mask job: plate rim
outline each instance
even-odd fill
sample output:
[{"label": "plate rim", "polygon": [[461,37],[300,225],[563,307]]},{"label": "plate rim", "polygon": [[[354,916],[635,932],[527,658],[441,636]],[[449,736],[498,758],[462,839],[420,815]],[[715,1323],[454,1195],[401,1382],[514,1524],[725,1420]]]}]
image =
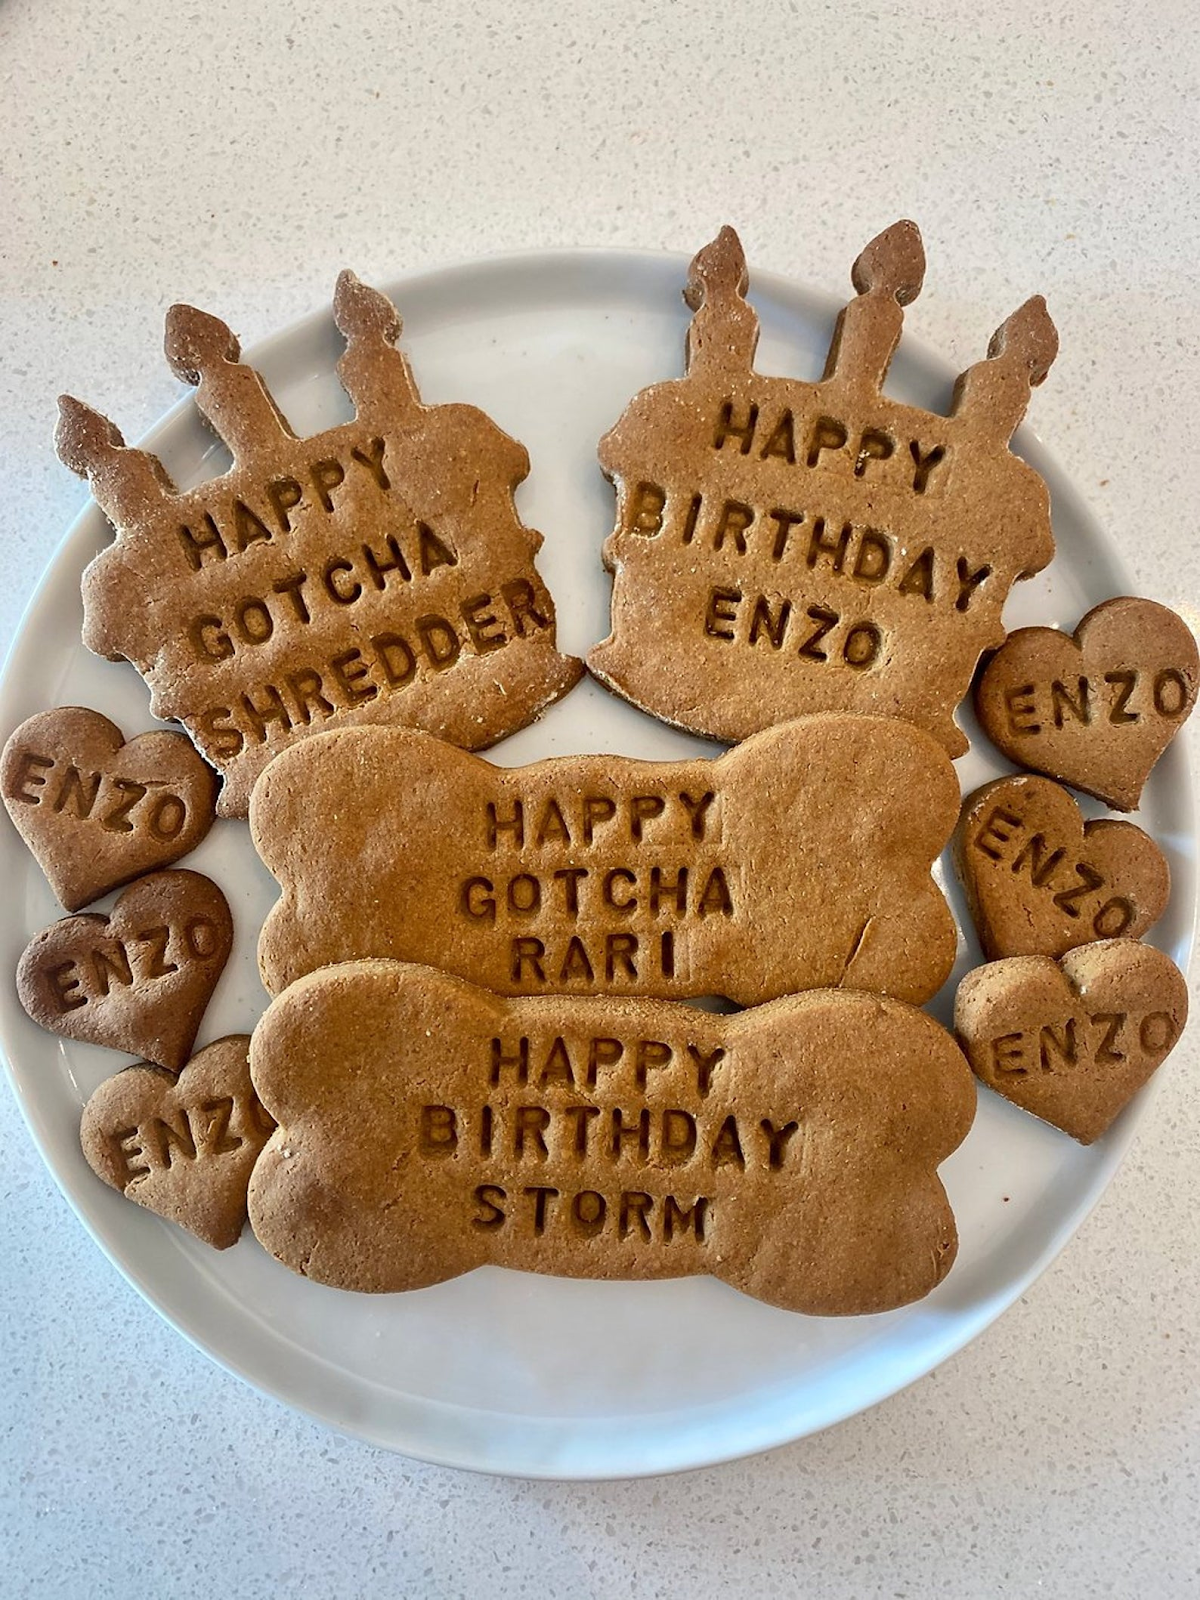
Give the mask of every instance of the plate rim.
[{"label": "plate rim", "polygon": [[[529,1480],[608,1481],[648,1477],[718,1465],[790,1444],[861,1413],[909,1387],[970,1343],[1008,1309],[1053,1263],[1105,1194],[1163,1080],[1160,1070],[1107,1134],[1077,1210],[1060,1222],[1030,1264],[982,1304],[956,1313],[943,1337],[924,1341],[920,1357],[897,1381],[890,1372],[866,1396],[827,1406],[791,1407],[774,1426],[759,1424],[738,1441],[715,1450],[705,1444],[706,1429],[692,1427],[676,1445],[670,1420],[678,1416],[703,1420],[704,1406],[590,1418],[580,1425],[590,1435],[621,1435],[631,1416],[661,1418],[653,1450],[643,1439],[640,1461],[592,1468],[580,1460],[558,1460],[559,1419],[471,1407],[433,1397],[391,1396],[391,1433],[369,1415],[349,1416],[345,1407],[301,1397],[284,1377],[269,1383],[231,1348],[245,1336],[206,1327],[204,1279],[195,1303],[187,1303],[186,1285],[152,1283],[136,1240],[138,1231],[124,1226],[129,1204],[112,1190],[91,1194],[53,1159],[14,1068],[13,1000],[0,1007],[0,1053],[21,1117],[49,1174],[90,1237],[136,1292],[189,1344],[254,1390],[346,1436],[435,1465]],[[492,273],[551,272],[569,263],[608,273],[650,268],[681,287],[691,258],[683,252],[582,246],[489,253],[387,277],[381,286],[404,316],[404,296],[449,288]],[[97,508],[89,496],[58,541],[25,604],[0,667],[0,722],[8,728],[14,663],[47,591],[63,575]],[[1105,557],[1128,591],[1130,575],[1122,549],[1033,428],[1023,422],[1013,444],[1050,481],[1053,499],[1071,501],[1074,515],[1088,528],[1102,530]],[[750,298],[763,291],[785,304],[802,300],[811,311],[832,318],[845,302],[843,295],[783,274],[750,269]],[[333,321],[328,302],[247,346],[243,360],[267,368],[292,345]],[[1167,754],[1184,779],[1191,844],[1197,843],[1197,804],[1190,726],[1183,728]],[[185,393],[132,443],[150,449],[195,407],[195,394]],[[929,369],[952,378],[952,364],[918,334],[905,330],[904,345]],[[1186,973],[1193,962],[1200,905],[1192,872],[1190,912],[1180,935]],[[504,1417],[509,1437],[498,1452],[464,1418]],[[518,1427],[526,1438],[544,1433],[546,1438],[516,1461],[511,1438]],[[396,1437],[394,1411],[414,1412],[404,1438]],[[370,1385],[374,1380],[341,1374],[334,1388]],[[743,1397],[714,1401],[714,1409],[726,1411]],[[302,1360],[329,1366],[323,1357],[305,1349]],[[244,1307],[250,1325],[261,1333],[260,1319]],[[134,1212],[134,1221],[158,1223]],[[439,1447],[437,1432],[451,1441]],[[110,1211],[117,1226],[102,1221]]]}]

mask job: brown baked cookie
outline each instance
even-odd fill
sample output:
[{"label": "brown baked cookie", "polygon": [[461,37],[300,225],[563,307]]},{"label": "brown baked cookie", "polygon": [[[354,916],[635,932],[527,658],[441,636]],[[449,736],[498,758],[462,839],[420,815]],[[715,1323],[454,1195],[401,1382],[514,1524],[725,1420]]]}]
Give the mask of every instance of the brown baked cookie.
[{"label": "brown baked cookie", "polygon": [[955,1002],[955,1029],[977,1076],[1001,1095],[1087,1144],[1100,1137],[1175,1046],[1188,1015],[1187,982],[1171,960],[1154,946],[1118,938],[1077,947],[1056,962],[1044,956],[1016,957],[974,969],[960,983]]},{"label": "brown baked cookie", "polygon": [[1042,626],[1014,631],[991,659],[975,688],[975,705],[981,724],[993,743],[1015,763],[1065,781],[1122,811],[1135,810],[1150,772],[1194,707],[1200,676],[1200,653],[1188,625],[1170,609],[1145,599],[1117,597],[1092,608],[1070,635]]},{"label": "brown baked cookie", "polygon": [[1031,299],[1001,326],[982,361],[961,375],[949,417],[899,403],[881,391],[908,305],[920,291],[925,266],[920,236],[912,222],[899,222],[869,244],[852,269],[856,297],[840,314],[824,376],[817,382],[763,376],[752,367],[759,324],[745,297],[748,276],[740,241],[730,227],[695,257],[684,296],[694,313],[688,340],[686,376],[642,390],[600,445],[600,464],[617,489],[616,525],[603,551],[614,577],[611,636],[589,652],[588,667],[603,683],[647,711],[693,732],[735,742],[770,724],[812,712],[849,711],[904,717],[929,731],[955,757],[968,745],[953,716],[983,651],[1003,641],[1002,607],[1014,581],[1045,568],[1054,551],[1047,489],[1035,470],[1009,452],[1009,440],[1055,357],[1058,339],[1042,298]]},{"label": "brown baked cookie", "polygon": [[711,1274],[768,1303],[811,1314],[854,1314],[887,1310],[925,1295],[946,1275],[957,1249],[954,1219],[935,1169],[966,1137],[976,1098],[968,1066],[950,1035],[924,1013],[897,1001],[828,990],[789,998],[727,1017],[661,1001],[560,998],[504,1000],[448,975],[395,962],[370,960],[313,973],[272,1003],[255,1032],[250,1055],[255,1089],[280,1126],[255,1166],[250,1189],[251,1226],[264,1246],[295,1271],[337,1287],[377,1292],[421,1288],[489,1263],[572,1277],[619,1279]]},{"label": "brown baked cookie", "polygon": [[196,847],[213,824],[216,802],[217,778],[182,734],[164,731],[145,733],[126,741],[119,727],[98,712],[74,705],[36,713],[13,732],[0,755],[0,784],[6,809],[66,910],[75,911],[134,878],[175,861]]},{"label": "brown baked cookie", "polygon": [[108,916],[85,914],[60,920],[36,935],[23,953],[17,971],[17,993],[26,1012],[43,1027],[56,1034],[140,1055],[150,1062],[178,1073],[187,1061],[202,1017],[232,947],[233,925],[227,901],[215,882],[196,872],[177,869],[148,875],[127,887]]},{"label": "brown baked cookie", "polygon": [[293,435],[256,371],[240,363],[238,342],[224,323],[188,306],[168,312],[165,350],[177,375],[198,386],[197,405],[233,452],[230,471],[180,492],[155,456],[127,447],[110,422],[74,399],[63,398],[57,440],[60,459],[90,480],[92,492],[117,529],[117,540],[90,563],[83,577],[84,643],[101,656],[130,659],[150,685],[155,712],[182,721],[206,757],[225,774],[220,814],[244,816],[252,783],[272,755],[319,729],[366,723],[420,726],[467,748],[482,748],[526,725],[577,681],[582,664],[556,652],[554,606],[532,563],[542,537],[519,521],[512,494],[530,468],[526,450],[473,406],[421,404],[407,360],[395,346],[402,325],[390,302],[346,272],[338,280],[333,314],[348,343],[338,373],[357,411],[354,420],[307,439]]},{"label": "brown baked cookie", "polygon": [[225,1249],[238,1242],[246,1217],[246,1190],[251,1170],[274,1125],[253,1091],[248,1068],[248,1035],[232,1035],[210,1044],[189,1061],[178,1078],[154,1066],[138,1064],[123,1070],[101,1084],[84,1107],[80,1134],[84,1156],[99,1177],[133,1201],[184,1227],[214,1248]]},{"label": "brown baked cookie", "polygon": [[1162,914],[1170,894],[1169,867],[1157,843],[1132,823],[1105,819],[1086,822],[1070,793],[1046,778],[1018,775],[988,783],[966,799],[955,841],[956,862],[983,949],[990,958],[1037,954],[1054,956],[1096,940],[1139,939]]},{"label": "brown baked cookie", "polygon": [[505,770],[412,730],[351,729],[307,741],[280,755],[258,781],[251,804],[251,837],[284,892],[263,926],[258,959],[266,988],[276,994],[303,973],[334,962],[375,955],[429,963],[505,993],[639,994],[681,998],[719,992],[744,1005],[817,986],[865,989],[923,1002],[942,985],[954,961],[957,930],[931,869],[955,825],[960,791],[951,763],[930,735],[894,719],[826,715],[767,730],[716,760],[651,763],[610,755],[577,755]]}]

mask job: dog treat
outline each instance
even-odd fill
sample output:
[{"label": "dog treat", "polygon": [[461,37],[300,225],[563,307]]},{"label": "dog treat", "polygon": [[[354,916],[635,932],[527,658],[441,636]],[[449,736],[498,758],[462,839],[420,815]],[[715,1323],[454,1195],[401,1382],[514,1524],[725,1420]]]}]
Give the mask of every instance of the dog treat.
[{"label": "dog treat", "polygon": [[337,370],[357,412],[354,420],[304,440],[292,434],[257,372],[239,362],[239,343],[223,322],[185,305],[168,312],[165,352],[178,377],[198,385],[197,405],[233,453],[231,470],[181,493],[152,454],[129,448],[105,417],[64,396],[56,443],[62,461],[90,480],[92,492],[117,529],[117,540],[91,562],[83,577],[84,644],[102,656],[130,659],[150,685],[155,713],[182,721],[206,757],[225,774],[220,814],[244,816],[253,779],[276,752],[325,727],[367,723],[419,725],[467,748],[482,748],[526,725],[577,681],[582,664],[556,652],[554,606],[532,563],[542,537],[519,521],[512,494],[529,469],[527,451],[478,410],[466,405],[422,406],[407,360],[395,346],[402,324],[388,300],[345,272],[338,280],[333,313],[348,345]]},{"label": "dog treat", "polygon": [[568,756],[505,770],[412,730],[350,729],[314,738],[281,754],[260,778],[251,801],[251,832],[260,855],[284,891],[261,931],[258,960],[266,988],[276,994],[306,971],[353,958],[383,956],[428,963],[503,992],[625,993],[679,998],[718,992],[743,1005],[818,986],[866,989],[920,1002],[936,992],[953,965],[957,930],[930,869],[954,828],[960,794],[951,762],[930,735],[894,719],[825,715],[769,730],[717,759],[652,763],[611,755]]},{"label": "dog treat", "polygon": [[165,731],[141,734],[127,741],[116,724],[92,709],[66,706],[33,715],[12,733],[0,756],[0,779],[6,809],[66,910],[75,911],[142,874],[170,864],[195,849],[214,821],[218,781],[184,735]]},{"label": "dog treat", "polygon": [[955,1256],[957,1229],[936,1169],[967,1135],[976,1102],[970,1071],[952,1037],[927,1015],[899,1001],[833,990],[790,996],[753,1011],[725,1017],[663,1001],[561,997],[504,1000],[450,976],[391,961],[364,961],[310,974],[273,1002],[253,1035],[250,1064],[257,1093],[280,1125],[255,1166],[250,1188],[251,1225],[265,1247],[295,1271],[340,1288],[380,1292],[424,1287],[489,1263],[580,1278],[659,1278],[709,1273],[772,1305],[820,1315],[882,1311],[918,1299],[943,1279]]},{"label": "dog treat", "polygon": [[232,947],[233,925],[227,901],[215,882],[196,872],[175,869],[142,877],[125,890],[108,916],[85,914],[60,920],[37,934],[27,947],[17,969],[17,993],[26,1012],[43,1027],[56,1034],[141,1055],[148,1061],[178,1073],[187,1061],[202,1017]]},{"label": "dog treat", "polygon": [[868,245],[852,269],[856,296],[839,317],[823,379],[818,382],[763,376],[752,369],[759,324],[746,300],[747,270],[738,236],[728,227],[693,260],[685,298],[692,311],[685,377],[642,390],[600,445],[600,462],[617,489],[616,525],[603,550],[613,576],[612,633],[587,658],[593,675],[641,708],[690,731],[733,741],[775,722],[811,712],[850,711],[902,716],[931,732],[953,757],[966,752],[968,742],[952,718],[982,652],[1004,640],[1001,610],[1013,582],[1045,568],[1054,551],[1047,489],[1035,471],[1009,451],[1009,441],[1057,352],[1057,336],[1041,297],[1029,300],[1000,327],[984,360],[960,376],[949,417],[897,402],[880,391],[902,330],[903,309],[920,291],[925,267],[920,235],[912,222],[898,222]]},{"label": "dog treat", "polygon": [[1070,635],[1043,626],[1016,630],[991,659],[976,688],[975,703],[981,724],[993,743],[1015,763],[1065,781],[1123,811],[1136,809],[1149,773],[1193,709],[1200,680],[1200,654],[1190,629],[1176,613],[1150,600],[1119,596],[1092,608]]},{"label": "dog treat", "polygon": [[128,1198],[178,1224],[219,1250],[236,1244],[246,1219],[246,1190],[252,1167],[274,1126],[252,1089],[248,1061],[249,1036],[232,1034],[209,1045],[189,1061],[178,1078],[154,1066],[137,1064],[102,1082],[84,1108],[80,1134],[84,1155],[97,1175]]},{"label": "dog treat", "polygon": [[1015,957],[970,971],[959,986],[955,1006],[955,1027],[975,1073],[999,1094],[1086,1144],[1100,1137],[1175,1046],[1188,1015],[1188,994],[1185,979],[1171,960],[1156,948],[1128,939],[1115,939],[1074,948],[1056,962],[1044,956]]},{"label": "dog treat", "polygon": [[1164,911],[1171,891],[1168,864],[1157,844],[1133,823],[1105,819],[1086,822],[1070,793],[1046,778],[1018,775],[989,783],[967,798],[955,842],[957,865],[983,949],[990,958],[1033,955],[1057,956],[1095,940],[1139,939]]}]

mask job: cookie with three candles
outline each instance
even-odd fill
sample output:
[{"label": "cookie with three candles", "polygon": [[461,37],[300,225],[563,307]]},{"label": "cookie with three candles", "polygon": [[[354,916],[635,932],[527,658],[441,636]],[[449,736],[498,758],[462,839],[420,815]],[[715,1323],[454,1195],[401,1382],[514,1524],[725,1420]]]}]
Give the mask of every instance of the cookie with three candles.
[{"label": "cookie with three candles", "polygon": [[102,656],[131,661],[150,686],[154,714],[182,722],[204,756],[223,774],[219,814],[244,816],[254,779],[276,753],[319,729],[369,723],[423,727],[467,748],[482,748],[525,726],[578,680],[582,665],[556,650],[554,605],[532,562],[542,537],[519,521],[512,495],[530,467],[526,450],[474,406],[423,404],[398,341],[402,323],[389,301],[345,271],[338,280],[333,312],[347,343],[337,371],[355,407],[354,420],[305,439],[293,434],[257,371],[241,362],[238,341],[222,321],[188,306],[172,307],[166,325],[166,355],[177,375],[197,386],[197,406],[233,453],[230,470],[186,490],[176,487],[155,455],[127,447],[111,422],[76,399],[62,399],[56,446],[64,463],[88,478],[97,501],[116,527],[116,540],[90,563],[83,576],[84,644]]},{"label": "cookie with three candles", "polygon": [[873,240],[854,263],[855,296],[838,318],[824,374],[818,382],[762,375],[753,368],[759,322],[746,297],[747,269],[739,239],[729,227],[694,258],[685,295],[692,312],[684,377],[655,384],[635,396],[600,446],[600,462],[617,489],[616,525],[603,550],[613,577],[611,636],[589,652],[588,669],[604,683],[650,713],[691,731],[731,742],[798,715],[829,711],[891,715],[917,723],[958,757],[968,745],[953,716],[983,652],[1004,640],[1001,610],[1014,582],[1043,570],[1054,553],[1048,492],[1038,473],[1009,450],[1010,438],[1058,351],[1056,331],[1041,297],[1031,298],[1000,326],[984,360],[962,373],[948,417],[895,401],[881,388],[901,334],[905,308],[922,288],[925,255],[914,224],[900,221]]}]

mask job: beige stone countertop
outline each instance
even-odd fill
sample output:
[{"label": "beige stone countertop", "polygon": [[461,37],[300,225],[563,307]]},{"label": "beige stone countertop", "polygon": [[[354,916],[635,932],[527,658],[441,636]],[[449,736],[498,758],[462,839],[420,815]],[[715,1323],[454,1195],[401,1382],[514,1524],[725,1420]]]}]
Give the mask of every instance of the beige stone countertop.
[{"label": "beige stone countertop", "polygon": [[[247,344],[323,303],[343,264],[369,281],[486,253],[570,244],[692,251],[728,219],[739,226],[752,265],[840,291],[853,253],[898,215],[919,221],[931,264],[914,331],[961,366],[1011,306],[1044,291],[1060,329],[1063,351],[1030,419],[1120,546],[1142,592],[1181,608],[1197,607],[1200,392],[1200,37],[1193,4],[1066,0],[1053,7],[761,0],[754,6],[552,0],[177,4],[7,0],[0,13],[0,638],[7,644],[35,582],[86,493],[51,451],[54,397],[64,390],[105,401],[134,438],[180,395],[159,353],[163,309],[181,299],[228,314]],[[1138,1596],[1140,1600],[1200,1594],[1200,1062],[1194,1032],[1176,1054],[1120,1174],[1059,1261],[993,1327],[924,1381],[832,1431],[758,1458],[661,1480],[577,1485],[499,1480],[425,1466],[336,1435],[254,1392],[188,1345],[139,1298],[93,1244],[41,1163],[8,1090],[0,1091],[0,1590],[11,1596],[599,1596]]]}]

